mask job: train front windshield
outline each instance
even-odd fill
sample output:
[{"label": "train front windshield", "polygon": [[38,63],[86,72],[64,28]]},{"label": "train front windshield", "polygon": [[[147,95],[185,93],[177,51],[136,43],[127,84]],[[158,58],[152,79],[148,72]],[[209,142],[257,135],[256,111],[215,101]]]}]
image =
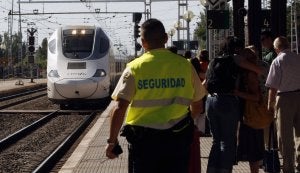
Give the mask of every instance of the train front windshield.
[{"label": "train front windshield", "polygon": [[66,29],[68,30],[63,30],[63,53],[67,58],[76,59],[83,59],[87,57],[92,53],[94,40],[94,30],[90,29]]}]

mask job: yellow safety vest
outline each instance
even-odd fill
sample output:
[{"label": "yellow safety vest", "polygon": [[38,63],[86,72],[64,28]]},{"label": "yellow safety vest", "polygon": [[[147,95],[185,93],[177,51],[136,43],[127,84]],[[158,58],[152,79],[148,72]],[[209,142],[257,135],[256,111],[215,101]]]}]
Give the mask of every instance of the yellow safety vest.
[{"label": "yellow safety vest", "polygon": [[165,49],[156,49],[145,53],[140,57],[129,63],[128,66],[130,68],[135,81],[135,88],[136,92],[129,106],[128,113],[126,119],[126,124],[143,126],[164,124],[182,117],[188,113],[188,106],[191,104],[194,93],[194,89],[192,85],[192,65],[184,58]]}]

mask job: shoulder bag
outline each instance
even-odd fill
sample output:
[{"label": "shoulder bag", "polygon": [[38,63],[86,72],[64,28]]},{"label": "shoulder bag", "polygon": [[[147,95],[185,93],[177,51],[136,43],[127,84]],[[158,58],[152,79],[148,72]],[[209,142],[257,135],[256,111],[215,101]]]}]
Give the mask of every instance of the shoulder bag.
[{"label": "shoulder bag", "polygon": [[269,126],[273,120],[274,118],[273,113],[267,110],[267,103],[263,100],[265,99],[261,99],[259,102],[255,101],[246,100],[245,105],[244,119],[244,123],[250,127],[254,128],[255,129],[263,129]]}]

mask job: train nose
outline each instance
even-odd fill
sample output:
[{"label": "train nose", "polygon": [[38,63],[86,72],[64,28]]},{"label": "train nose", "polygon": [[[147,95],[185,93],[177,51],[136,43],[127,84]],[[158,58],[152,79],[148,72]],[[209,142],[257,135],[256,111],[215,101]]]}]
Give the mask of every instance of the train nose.
[{"label": "train nose", "polygon": [[73,99],[80,98],[87,98],[93,95],[97,90],[98,85],[96,81],[90,79],[74,80],[69,80],[63,79],[65,80],[62,80],[55,82],[55,88],[56,90],[62,97],[67,98]]}]

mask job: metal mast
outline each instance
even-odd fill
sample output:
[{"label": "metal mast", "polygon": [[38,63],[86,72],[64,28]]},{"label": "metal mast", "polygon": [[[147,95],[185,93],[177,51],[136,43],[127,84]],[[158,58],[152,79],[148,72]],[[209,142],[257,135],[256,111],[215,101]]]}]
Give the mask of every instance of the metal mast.
[{"label": "metal mast", "polygon": [[11,70],[13,65],[12,48],[12,44],[13,40],[12,38],[13,22],[13,15],[9,15],[12,14],[13,14],[13,5],[14,1],[12,0],[12,6],[11,10],[8,15],[8,40],[9,38],[8,43],[9,46],[8,51],[8,75],[13,74],[13,71],[11,74]]},{"label": "metal mast", "polygon": [[[221,50],[221,46],[224,41],[224,39],[228,36],[230,31],[232,28],[230,29],[231,26],[230,25],[229,29],[215,29],[209,30],[209,41],[210,45],[209,52],[211,58],[217,57],[219,53]],[[210,9],[219,10],[228,10],[229,6],[227,2],[228,1],[221,1],[221,3],[220,3],[215,7],[214,8],[210,7]]]},{"label": "metal mast", "polygon": [[23,63],[22,59],[23,55],[22,46],[22,33],[21,18],[21,13],[20,0],[18,0],[19,2],[18,6],[19,10],[19,41],[18,45],[19,51],[18,57],[19,63],[21,70],[20,68],[21,72],[21,75],[23,75]]},{"label": "metal mast", "polygon": [[297,54],[299,53],[298,38],[298,30],[297,26],[298,28],[297,15],[297,6],[298,2],[297,0],[293,0],[291,3],[291,51],[296,52]]},{"label": "metal mast", "polygon": [[145,18],[146,20],[151,18],[151,0],[145,0],[145,11],[144,9],[145,14]]},{"label": "metal mast", "polygon": [[[187,31],[186,25],[186,21],[184,20],[183,16],[186,11],[188,11],[188,1],[186,0],[178,0],[178,26],[176,27],[177,31],[177,39],[178,41],[183,40],[184,40],[184,37],[184,36]],[[182,36],[183,38],[181,38],[181,34]]]}]

